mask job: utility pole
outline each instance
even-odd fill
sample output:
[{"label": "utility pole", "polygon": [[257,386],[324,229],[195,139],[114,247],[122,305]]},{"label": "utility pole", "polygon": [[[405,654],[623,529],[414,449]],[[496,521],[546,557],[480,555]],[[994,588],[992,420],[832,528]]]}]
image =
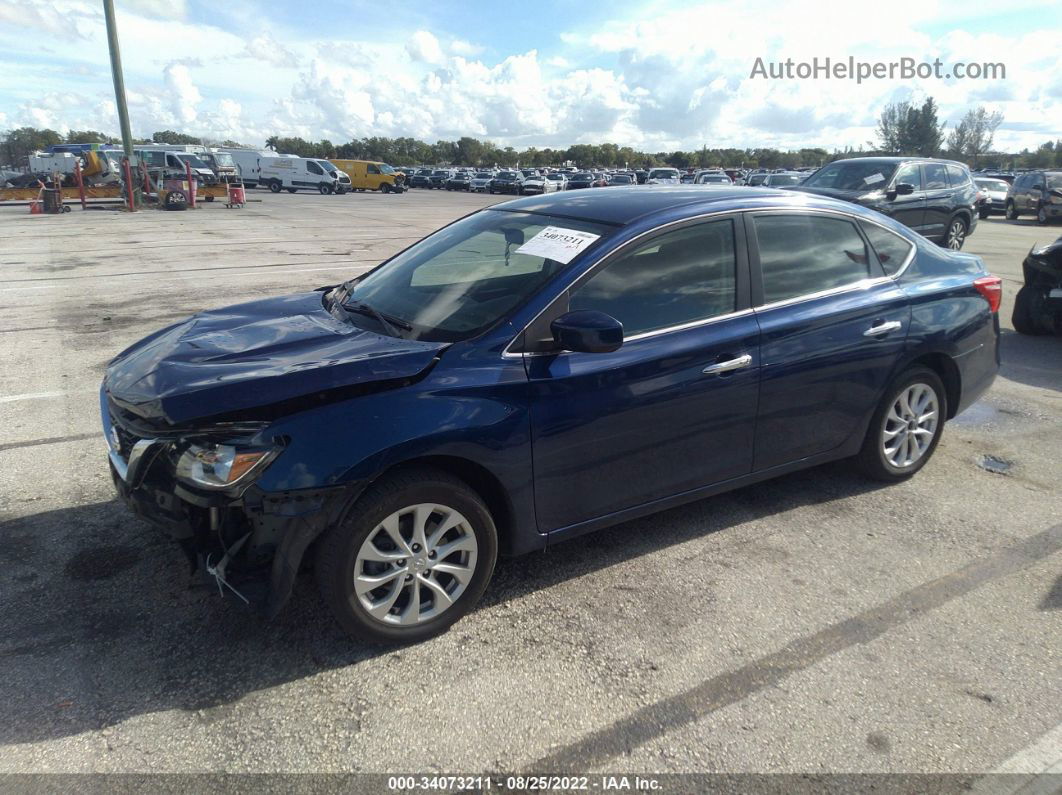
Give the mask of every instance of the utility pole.
[{"label": "utility pole", "polygon": [[112,73],[117,108],[124,151],[127,157],[133,158],[133,146],[126,100],[123,75],[114,10],[113,0],[103,0]]}]

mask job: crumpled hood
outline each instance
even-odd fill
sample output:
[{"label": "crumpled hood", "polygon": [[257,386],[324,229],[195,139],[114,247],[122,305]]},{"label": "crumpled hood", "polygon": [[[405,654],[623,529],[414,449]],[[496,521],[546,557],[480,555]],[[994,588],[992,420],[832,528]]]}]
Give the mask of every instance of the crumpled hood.
[{"label": "crumpled hood", "polygon": [[105,388],[119,403],[145,418],[158,419],[177,425],[196,419],[224,415],[333,389],[414,377],[429,367],[446,343],[417,342],[377,334],[332,316],[323,306],[321,291],[262,300],[202,313],[150,335],[118,355],[106,367]]}]

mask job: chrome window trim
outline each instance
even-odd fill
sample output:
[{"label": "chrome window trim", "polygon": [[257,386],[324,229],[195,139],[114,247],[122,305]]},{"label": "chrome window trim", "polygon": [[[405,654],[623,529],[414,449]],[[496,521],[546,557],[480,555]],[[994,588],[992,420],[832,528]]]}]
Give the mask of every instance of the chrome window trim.
[{"label": "chrome window trim", "polygon": [[[873,224],[909,243],[912,248],[900,269],[894,274],[868,278],[845,285],[753,307],[686,323],[623,337],[625,343],[708,324],[723,320],[754,313],[761,310],[799,303],[849,291],[860,290],[895,281],[907,270],[917,251],[917,244],[877,221],[857,214],[834,208],[806,208],[786,206],[735,210],[718,210],[673,221],[646,231],[632,238],[621,247],[600,260],[578,278],[589,277],[608,258],[619,254],[642,238],[673,226],[720,216],[740,214],[750,216],[761,214],[819,214],[840,216],[853,222],[858,227],[860,222],[865,221]],[[526,330],[532,324],[554,304],[552,300],[530,320],[505,346],[501,358],[518,359],[527,356],[560,355],[572,352],[559,351],[512,352],[510,349]]]}]

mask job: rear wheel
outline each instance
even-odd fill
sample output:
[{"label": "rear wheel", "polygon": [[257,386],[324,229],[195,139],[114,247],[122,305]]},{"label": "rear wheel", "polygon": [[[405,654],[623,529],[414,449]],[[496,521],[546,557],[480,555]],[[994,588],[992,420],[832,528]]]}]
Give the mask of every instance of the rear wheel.
[{"label": "rear wheel", "polygon": [[445,631],[476,604],[491,577],[497,554],[497,533],[489,512],[478,495],[462,481],[435,469],[419,469],[382,480],[359,499],[347,521],[329,530],[319,544],[315,569],[323,597],[344,629],[355,637],[378,642],[417,642]]},{"label": "rear wheel", "polygon": [[271,192],[275,193],[279,193],[282,188],[282,184],[278,181],[273,181],[269,183],[269,188]]},{"label": "rear wheel", "polygon": [[911,477],[927,463],[935,450],[942,433],[947,412],[946,394],[939,376],[934,371],[924,367],[914,367],[901,374],[889,386],[871,421],[861,450],[857,457],[859,468],[869,477],[879,480],[895,482]]},{"label": "rear wheel", "polygon": [[961,250],[964,243],[967,232],[967,225],[964,219],[960,217],[956,217],[951,220],[946,234],[945,245],[948,249],[955,250]]},{"label": "rear wheel", "polygon": [[1012,324],[1016,332],[1024,335],[1037,336],[1047,334],[1049,330],[1041,319],[1045,315],[1044,306],[1048,291],[1044,288],[1026,284],[1020,288],[1015,297],[1014,309],[1012,315]]}]

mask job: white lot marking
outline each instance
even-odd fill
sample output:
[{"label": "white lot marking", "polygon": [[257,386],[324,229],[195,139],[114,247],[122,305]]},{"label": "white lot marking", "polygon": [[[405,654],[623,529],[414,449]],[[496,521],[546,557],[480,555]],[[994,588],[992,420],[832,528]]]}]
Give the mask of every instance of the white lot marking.
[{"label": "white lot marking", "polygon": [[1014,792],[1023,795],[1051,795],[1058,792],[1058,786],[1062,781],[1062,723],[1020,750],[974,784],[970,791],[979,795],[1009,795]]},{"label": "white lot marking", "polygon": [[62,397],[79,394],[84,394],[98,391],[95,389],[82,389],[78,390],[50,391],[46,392],[18,394],[14,395],[0,396],[0,403],[8,403],[29,400],[44,399]]}]

